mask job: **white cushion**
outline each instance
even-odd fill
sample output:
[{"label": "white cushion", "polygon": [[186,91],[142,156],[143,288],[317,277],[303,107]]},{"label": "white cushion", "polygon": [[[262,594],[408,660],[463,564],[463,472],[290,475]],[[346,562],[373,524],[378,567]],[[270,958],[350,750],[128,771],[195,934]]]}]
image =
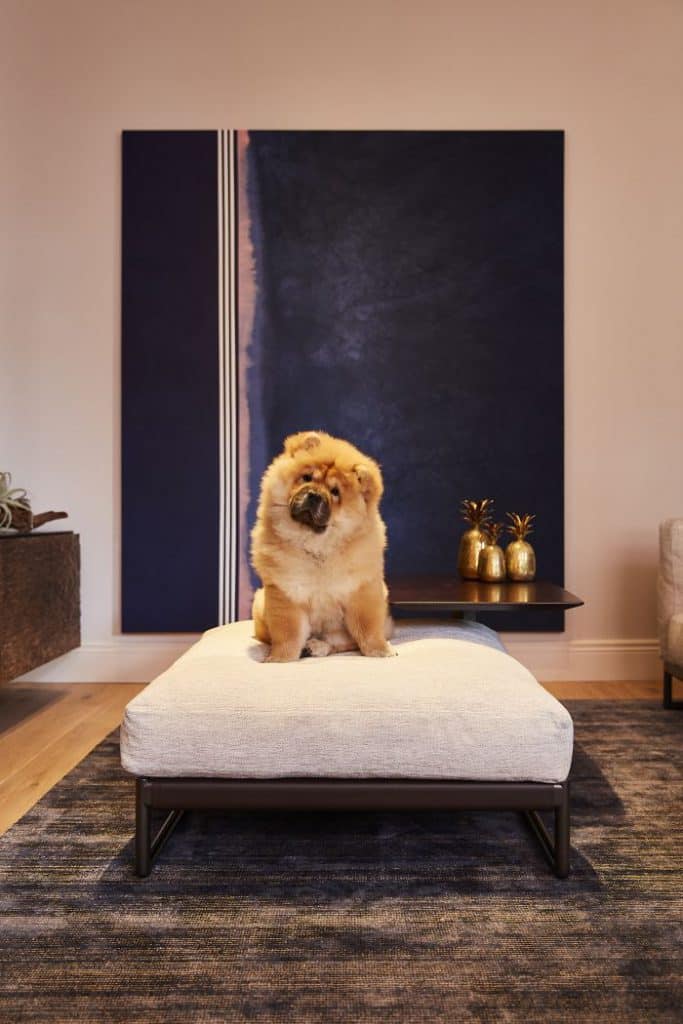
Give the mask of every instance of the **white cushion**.
[{"label": "white cushion", "polygon": [[261,664],[266,648],[252,638],[252,622],[242,622],[209,630],[190,650],[127,705],[121,733],[121,755],[124,768],[135,775],[247,778],[308,777],[377,778],[387,777],[504,781],[517,780],[560,782],[567,777],[572,755],[573,731],[570,715],[521,664],[507,654],[493,632],[478,624],[399,627],[393,642],[396,658],[365,658],[356,653],[304,659],[289,664]]}]

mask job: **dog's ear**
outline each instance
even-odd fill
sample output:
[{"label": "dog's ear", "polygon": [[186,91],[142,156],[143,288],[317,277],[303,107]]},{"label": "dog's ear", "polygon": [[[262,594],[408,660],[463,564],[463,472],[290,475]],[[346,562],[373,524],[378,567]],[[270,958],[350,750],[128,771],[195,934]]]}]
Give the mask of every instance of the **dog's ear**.
[{"label": "dog's ear", "polygon": [[367,503],[378,502],[383,492],[383,485],[381,473],[378,465],[370,459],[365,462],[356,464],[352,469],[360,485],[361,492],[364,498]]},{"label": "dog's ear", "polygon": [[299,451],[308,451],[320,445],[321,441],[321,437],[319,433],[312,431],[303,431],[289,436],[285,439],[284,446],[285,453],[292,457]]}]

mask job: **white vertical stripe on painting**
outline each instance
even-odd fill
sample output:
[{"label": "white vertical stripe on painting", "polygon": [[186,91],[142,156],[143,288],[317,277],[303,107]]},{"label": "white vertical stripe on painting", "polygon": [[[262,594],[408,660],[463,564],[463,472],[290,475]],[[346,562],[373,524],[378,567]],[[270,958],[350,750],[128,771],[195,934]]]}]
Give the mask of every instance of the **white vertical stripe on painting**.
[{"label": "white vertical stripe on painting", "polygon": [[221,130],[218,134],[218,157],[219,179],[218,183],[219,301],[219,396],[220,404],[219,427],[219,485],[220,489],[219,510],[219,624],[234,621],[236,617],[237,516],[237,389],[236,366],[236,277],[235,254],[236,250],[235,185],[234,173],[235,153],[235,131]]},{"label": "white vertical stripe on painting", "polygon": [[229,225],[230,214],[229,183],[230,172],[229,159],[228,131],[221,132],[223,157],[223,179],[222,183],[223,203],[223,222],[222,226],[223,248],[223,365],[222,390],[224,411],[223,416],[223,470],[224,538],[223,542],[224,554],[222,567],[223,581],[223,623],[232,621],[230,601],[231,554],[230,535],[231,531],[230,472],[230,341],[229,333],[230,327],[229,307],[230,301],[230,291],[229,287],[231,254],[229,243],[230,230]]},{"label": "white vertical stripe on painting", "polygon": [[229,567],[230,621],[237,619],[237,609],[236,605],[238,512],[237,501],[237,377],[236,278],[236,256],[237,250],[236,227],[236,217],[237,201],[235,183],[236,151],[236,133],[232,129],[228,132],[229,146],[228,162],[229,172],[229,208],[230,214],[229,257],[229,315],[230,373],[229,377],[230,407],[229,439],[230,445],[230,519],[231,523]]},{"label": "white vertical stripe on painting", "polygon": [[224,356],[225,347],[224,330],[225,319],[224,314],[224,273],[223,258],[224,236],[223,228],[224,222],[224,204],[223,131],[218,131],[217,136],[217,221],[218,243],[218,373],[219,399],[219,434],[218,443],[219,479],[219,552],[218,575],[218,624],[225,623],[225,512],[225,475],[224,471],[225,459],[225,407],[224,384],[225,379]]}]

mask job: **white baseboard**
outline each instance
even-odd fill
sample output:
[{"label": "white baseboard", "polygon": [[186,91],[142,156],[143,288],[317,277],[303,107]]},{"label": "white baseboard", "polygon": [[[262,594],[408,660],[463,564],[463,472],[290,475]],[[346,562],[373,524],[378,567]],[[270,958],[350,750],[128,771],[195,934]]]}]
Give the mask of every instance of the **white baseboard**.
[{"label": "white baseboard", "polygon": [[[576,681],[630,681],[659,679],[661,673],[658,642],[654,639],[601,639],[568,641],[545,636],[520,638],[518,634],[502,634],[508,651],[543,682]],[[176,635],[172,637],[148,636],[121,636],[107,643],[88,643],[22,677],[25,681],[53,682],[147,682],[171,665],[198,637],[194,635]]]},{"label": "white baseboard", "polygon": [[88,643],[44,665],[21,677],[22,681],[58,683],[63,682],[148,682],[167,668],[198,639],[200,635],[185,634],[169,637],[147,636],[120,636],[107,643]]},{"label": "white baseboard", "polygon": [[566,641],[544,639],[534,640],[530,638],[520,639],[518,635],[511,634],[503,638],[509,653],[520,661],[542,682],[581,681],[593,681],[598,682],[655,680],[661,676],[661,663],[659,655],[659,645],[657,639],[599,639]]}]

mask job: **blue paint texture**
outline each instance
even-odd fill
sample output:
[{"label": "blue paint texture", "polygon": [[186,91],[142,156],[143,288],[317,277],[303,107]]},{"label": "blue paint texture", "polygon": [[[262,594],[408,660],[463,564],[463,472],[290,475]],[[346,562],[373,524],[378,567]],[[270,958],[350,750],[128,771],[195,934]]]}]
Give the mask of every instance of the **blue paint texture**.
[{"label": "blue paint texture", "polygon": [[219,434],[217,248],[217,169],[215,132],[123,132],[122,289],[122,627],[124,632],[195,632],[215,625],[218,618],[218,440]]},{"label": "blue paint texture", "polygon": [[[251,522],[261,473],[289,432],[317,427],[346,438],[381,462],[385,479],[383,513],[389,530],[388,573],[454,572],[461,524],[457,508],[464,497],[495,496],[500,518],[506,510],[536,512],[538,528],[534,538],[541,578],[563,582],[563,132],[249,132],[249,202],[257,291],[248,380],[250,419]],[[496,628],[562,629],[562,614],[537,614],[488,618]]]}]

